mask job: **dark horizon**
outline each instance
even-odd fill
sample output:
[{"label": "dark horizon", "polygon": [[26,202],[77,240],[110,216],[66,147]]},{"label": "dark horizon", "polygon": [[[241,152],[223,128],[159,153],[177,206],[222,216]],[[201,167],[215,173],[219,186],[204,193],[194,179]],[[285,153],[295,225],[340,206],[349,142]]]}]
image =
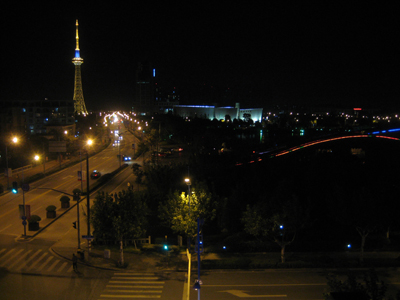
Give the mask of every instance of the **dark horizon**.
[{"label": "dark horizon", "polygon": [[183,104],[220,103],[227,106],[239,101],[243,107],[270,107],[274,105],[293,105],[334,106],[376,108],[398,107],[399,90],[396,73],[399,63],[397,56],[399,49],[395,41],[399,22],[391,5],[363,6],[318,3],[313,5],[288,5],[273,3],[249,6],[238,4],[234,7],[221,5],[199,6],[192,5],[176,6],[164,4],[153,7],[144,4],[133,7],[124,4],[115,9],[105,4],[72,6],[69,2],[58,6],[42,6],[36,3],[21,7],[7,3],[4,32],[7,47],[3,48],[6,74],[1,100],[67,100],[73,97],[74,79],[75,19],[79,18],[80,51],[85,63],[81,66],[84,97],[88,111],[114,105],[129,108],[133,99],[136,68],[139,62],[150,61],[159,74],[159,86],[167,91],[175,87]]}]

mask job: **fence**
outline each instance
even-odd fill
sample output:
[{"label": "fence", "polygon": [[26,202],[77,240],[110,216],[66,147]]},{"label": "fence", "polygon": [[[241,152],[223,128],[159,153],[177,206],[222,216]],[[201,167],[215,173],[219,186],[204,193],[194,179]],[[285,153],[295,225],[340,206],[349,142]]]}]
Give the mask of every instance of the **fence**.
[{"label": "fence", "polygon": [[[124,246],[131,245],[135,245],[135,248],[137,244],[151,244],[151,236],[148,236],[148,238],[134,239],[129,239],[122,241],[124,242]],[[95,244],[102,245],[106,245],[119,244],[119,241],[117,240],[107,240],[99,238],[97,238],[92,242]]]}]

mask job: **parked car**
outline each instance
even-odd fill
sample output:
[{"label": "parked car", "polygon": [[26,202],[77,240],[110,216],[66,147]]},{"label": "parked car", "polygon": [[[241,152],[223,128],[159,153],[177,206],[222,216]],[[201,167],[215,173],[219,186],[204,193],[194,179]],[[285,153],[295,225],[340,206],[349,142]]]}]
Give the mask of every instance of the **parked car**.
[{"label": "parked car", "polygon": [[101,173],[99,171],[95,170],[94,170],[91,175],[91,178],[94,179],[98,179],[101,175]]}]

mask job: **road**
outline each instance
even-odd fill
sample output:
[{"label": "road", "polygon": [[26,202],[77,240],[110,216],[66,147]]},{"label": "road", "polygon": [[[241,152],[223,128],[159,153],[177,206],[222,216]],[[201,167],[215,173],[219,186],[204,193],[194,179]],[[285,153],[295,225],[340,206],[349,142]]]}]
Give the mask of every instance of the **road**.
[{"label": "road", "polygon": [[[58,215],[64,211],[59,200],[63,193],[70,194],[76,188],[82,189],[86,191],[87,182],[86,181],[86,161],[62,170],[43,179],[30,184],[30,190],[24,193],[20,188],[18,194],[6,193],[0,197],[0,234],[8,234],[17,237],[24,234],[24,229],[19,214],[19,205],[24,203],[30,207],[30,214],[40,215],[42,221],[46,220],[46,207],[50,205],[56,205]],[[129,155],[133,155],[132,142],[134,137],[130,134],[126,134],[126,136],[121,142],[120,147],[109,147],[105,150],[89,158],[89,172],[96,170],[100,171],[103,175],[111,172],[115,170],[119,167],[118,153]],[[83,182],[78,181],[78,171],[84,171]],[[95,180],[89,178],[89,186],[95,183]],[[36,232],[29,232],[27,227],[27,235],[32,236]],[[73,204],[72,197],[71,198],[71,204]]]},{"label": "road", "polygon": [[[200,291],[202,299],[215,300],[236,300],[253,298],[264,299],[268,299],[272,298],[277,299],[304,300],[323,300],[323,293],[328,291],[326,276],[329,273],[337,274],[341,279],[346,279],[343,275],[343,270],[314,270],[303,269],[299,270],[270,270],[242,271],[238,270],[205,272],[201,278],[203,284]],[[400,287],[400,279],[397,270],[378,270],[379,278],[388,284],[391,295],[395,295],[395,291]],[[197,292],[192,292],[191,299],[197,299]],[[355,270],[347,272],[359,272]]]}]

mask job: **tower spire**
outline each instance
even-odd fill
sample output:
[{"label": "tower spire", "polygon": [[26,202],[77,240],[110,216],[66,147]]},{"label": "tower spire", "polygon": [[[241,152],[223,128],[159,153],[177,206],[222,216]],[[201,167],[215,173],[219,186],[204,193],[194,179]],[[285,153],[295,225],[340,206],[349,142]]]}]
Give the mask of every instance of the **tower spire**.
[{"label": "tower spire", "polygon": [[75,57],[80,57],[79,41],[79,35],[78,28],[79,24],[77,19],[76,22],[76,47],[75,51],[76,51]]},{"label": "tower spire", "polygon": [[72,61],[75,66],[75,73],[74,94],[73,98],[74,102],[74,111],[76,114],[80,114],[87,115],[87,112],[84,100],[83,93],[81,75],[81,64],[83,63],[83,59],[80,57],[79,40],[78,25],[79,27],[78,20],[76,20],[76,44],[75,55]]}]

